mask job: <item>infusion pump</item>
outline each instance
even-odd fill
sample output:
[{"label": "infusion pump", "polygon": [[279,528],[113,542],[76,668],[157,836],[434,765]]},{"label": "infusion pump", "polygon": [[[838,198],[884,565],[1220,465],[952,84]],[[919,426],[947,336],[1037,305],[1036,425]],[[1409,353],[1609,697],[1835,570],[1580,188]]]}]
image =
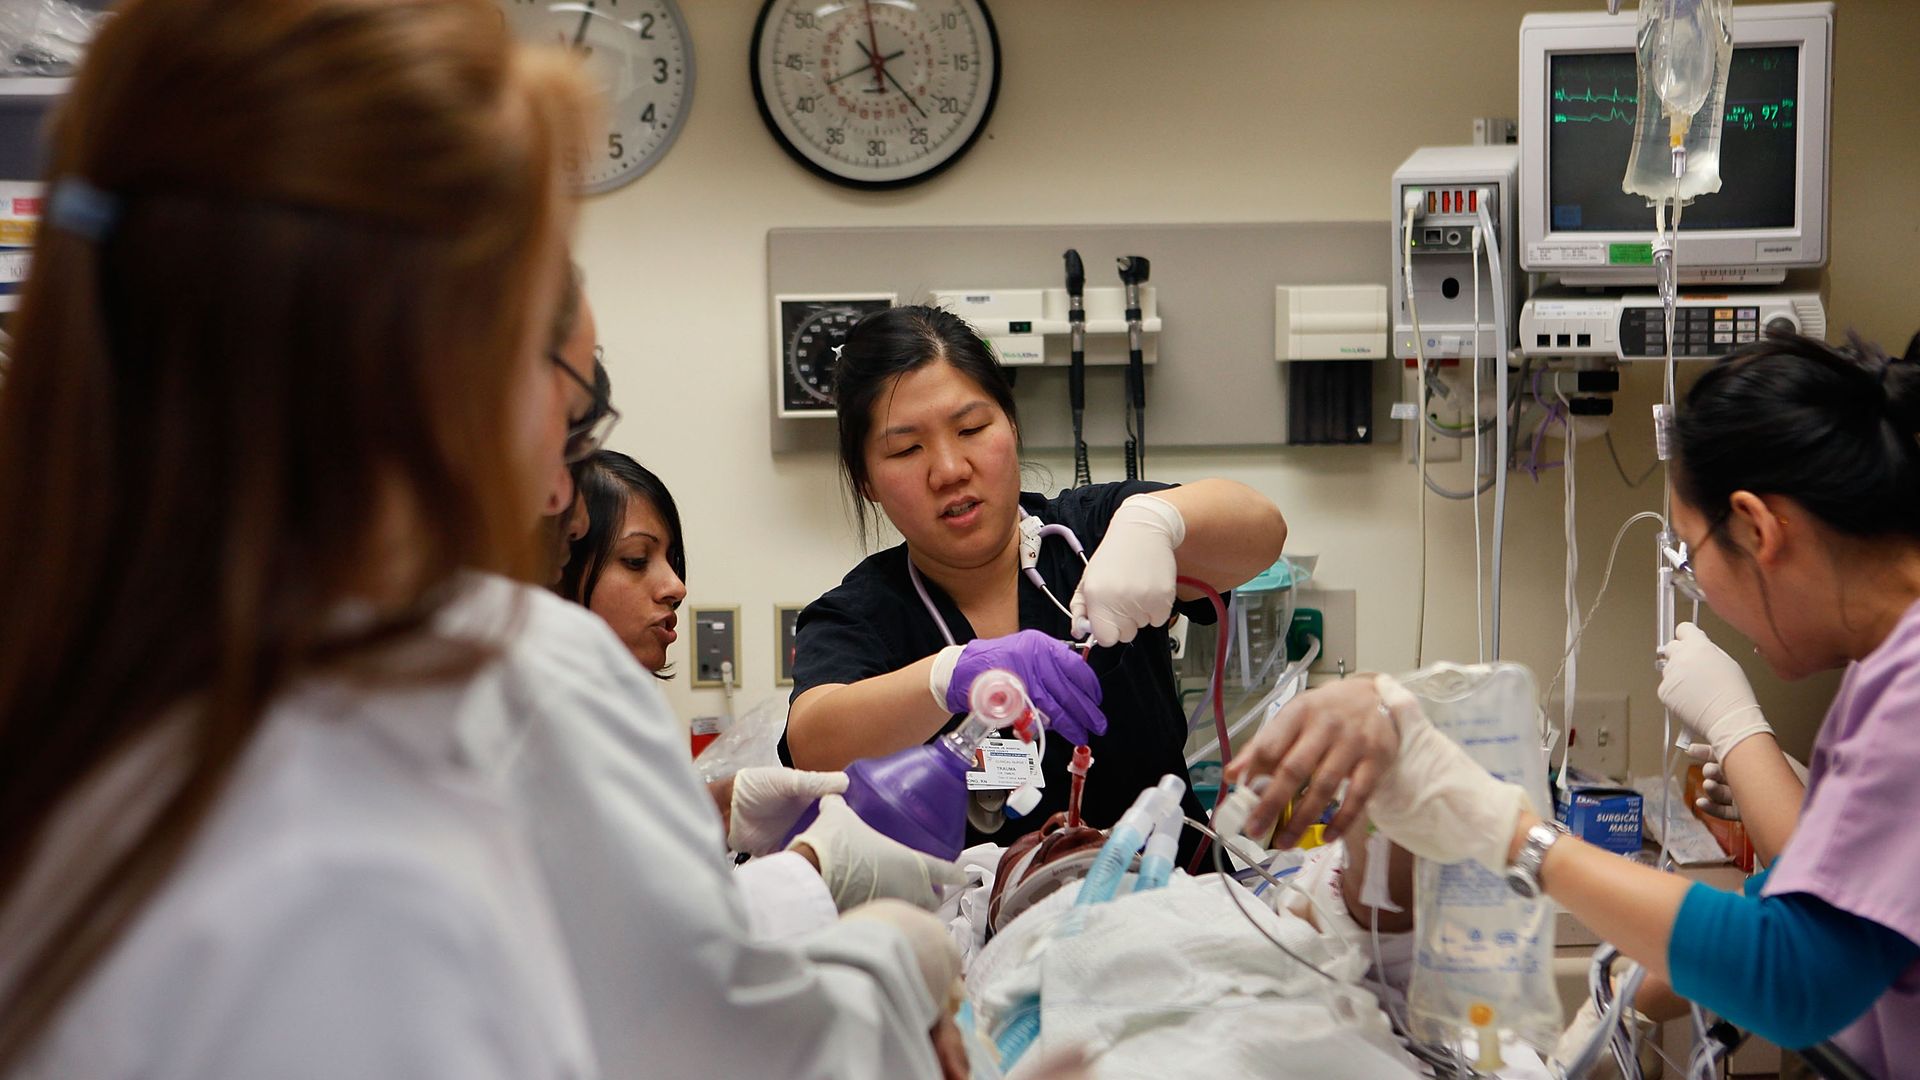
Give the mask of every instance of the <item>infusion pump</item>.
[{"label": "infusion pump", "polygon": [[[1664,305],[1655,293],[1599,294],[1558,288],[1539,291],[1522,306],[1519,342],[1524,355],[1542,357],[1604,357],[1621,361],[1660,360],[1669,355]],[[1753,290],[1681,294],[1675,308],[1672,353],[1676,359],[1709,360],[1755,341],[1769,329],[1786,330],[1818,338],[1826,337],[1826,313],[1819,293],[1809,291]]]}]

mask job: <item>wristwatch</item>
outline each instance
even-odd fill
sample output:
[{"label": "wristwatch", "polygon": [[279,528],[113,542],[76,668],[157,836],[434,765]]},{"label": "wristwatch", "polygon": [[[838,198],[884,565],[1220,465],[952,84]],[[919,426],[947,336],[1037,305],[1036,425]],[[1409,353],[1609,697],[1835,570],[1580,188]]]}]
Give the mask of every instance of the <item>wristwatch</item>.
[{"label": "wristwatch", "polygon": [[1511,889],[1520,896],[1529,899],[1537,898],[1542,891],[1540,880],[1540,871],[1545,858],[1552,846],[1569,833],[1567,827],[1558,821],[1547,821],[1534,824],[1527,832],[1522,849],[1506,871],[1505,878]]}]

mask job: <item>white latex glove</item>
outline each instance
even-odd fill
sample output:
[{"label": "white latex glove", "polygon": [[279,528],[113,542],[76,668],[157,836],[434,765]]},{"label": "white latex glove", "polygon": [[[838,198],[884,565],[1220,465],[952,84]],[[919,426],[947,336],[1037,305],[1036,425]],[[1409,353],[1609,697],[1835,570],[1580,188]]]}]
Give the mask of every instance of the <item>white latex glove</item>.
[{"label": "white latex glove", "polygon": [[[1551,1060],[1562,1067],[1571,1065],[1600,1028],[1601,1014],[1589,995],[1561,1035],[1554,1049]],[[1603,1046],[1591,1070],[1585,1074],[1587,1080],[1617,1080],[1622,1075],[1608,1047]],[[1652,1060],[1657,1060],[1652,1050],[1654,1040],[1642,1038],[1641,1047],[1641,1061],[1643,1072],[1652,1072]],[[1644,1036],[1652,1031],[1653,1021],[1627,1006],[1636,1026]]]},{"label": "white latex glove", "polygon": [[[1695,805],[1701,812],[1724,820],[1741,821],[1741,815],[1721,764],[1714,758],[1711,746],[1703,742],[1694,742],[1687,747],[1686,753],[1693,760],[1703,764],[1702,796],[1695,798]],[[1804,786],[1809,775],[1806,766],[1792,756],[1787,756],[1786,761]]]},{"label": "white latex glove", "polygon": [[1163,499],[1145,493],[1130,496],[1116,509],[1100,545],[1091,556],[1070,605],[1076,638],[1089,635],[1102,647],[1133,640],[1141,627],[1165,624],[1171,617],[1178,573],[1174,550],[1183,542],[1187,528],[1179,511]]},{"label": "white latex glove", "polygon": [[843,912],[870,901],[886,898],[903,900],[929,910],[939,903],[933,885],[959,885],[967,876],[957,865],[914,850],[876,831],[853,812],[839,794],[821,798],[819,816],[789,846],[805,845],[813,850],[822,877],[837,906]]},{"label": "white latex glove", "polygon": [[853,908],[842,914],[843,921],[870,921],[892,926],[904,936],[914,956],[930,995],[944,1016],[958,1007],[962,993],[960,954],[947,928],[938,918],[903,901],[895,899],[879,899]]},{"label": "white latex glove", "polygon": [[807,808],[817,799],[830,794],[841,794],[847,790],[848,778],[844,772],[809,772],[774,766],[741,769],[733,778],[728,819],[727,843],[730,850],[760,857],[780,850],[787,834]]},{"label": "white latex glove", "polygon": [[1367,808],[1374,824],[1394,842],[1417,855],[1438,862],[1449,863],[1472,859],[1496,873],[1504,873],[1520,815],[1529,803],[1523,787],[1496,779],[1426,719],[1416,699],[1392,678],[1377,677],[1378,691],[1400,729],[1400,748],[1392,768],[1383,776]]},{"label": "white latex glove", "polygon": [[1738,663],[1711,642],[1707,635],[1694,624],[1682,623],[1676,629],[1674,638],[1660,652],[1665,661],[1658,696],[1692,735],[1712,745],[1714,759],[1724,762],[1730,750],[1750,736],[1772,732]]}]

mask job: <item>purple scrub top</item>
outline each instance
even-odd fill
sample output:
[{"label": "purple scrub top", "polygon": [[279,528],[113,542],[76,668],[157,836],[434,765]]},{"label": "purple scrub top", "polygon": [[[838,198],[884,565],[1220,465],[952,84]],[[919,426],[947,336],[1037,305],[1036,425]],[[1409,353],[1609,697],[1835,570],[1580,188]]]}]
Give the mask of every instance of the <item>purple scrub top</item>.
[{"label": "purple scrub top", "polygon": [[[1779,857],[1763,890],[1765,895],[1805,893],[1920,943],[1920,780],[1920,603],[1914,604],[1879,648],[1849,667],[1820,730],[1812,756],[1807,796],[1797,828]],[[1920,962],[1908,968],[1867,1012],[1833,1040],[1873,1076],[1909,1075],[1920,1063]]]}]

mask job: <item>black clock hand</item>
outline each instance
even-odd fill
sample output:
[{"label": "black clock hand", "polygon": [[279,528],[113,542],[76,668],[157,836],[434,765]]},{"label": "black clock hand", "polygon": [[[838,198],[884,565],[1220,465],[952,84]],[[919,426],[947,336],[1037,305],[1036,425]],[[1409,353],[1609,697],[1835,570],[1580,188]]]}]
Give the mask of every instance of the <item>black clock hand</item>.
[{"label": "black clock hand", "polygon": [[[834,78],[827,81],[826,85],[831,85],[851,76],[869,70],[874,66],[872,62],[842,73]],[[891,60],[904,55],[905,49],[896,51],[881,58],[882,61]]]},{"label": "black clock hand", "polygon": [[871,6],[871,0],[863,0],[870,47],[861,47],[875,67],[875,84],[882,92],[881,78],[884,73],[884,60],[876,60],[875,58],[879,52],[876,29]]},{"label": "black clock hand", "polygon": [[890,71],[882,71],[885,77],[902,95],[924,119],[928,118],[928,114],[894,77]]},{"label": "black clock hand", "polygon": [[874,86],[867,88],[864,92],[871,94],[883,94],[886,86],[882,80],[884,76],[884,58],[880,58],[864,44],[856,41],[856,45],[868,59],[867,68],[875,71]]},{"label": "black clock hand", "polygon": [[581,45],[593,14],[593,0],[589,0],[586,6],[582,11],[582,19],[577,32],[572,43],[573,48],[578,49]]}]

